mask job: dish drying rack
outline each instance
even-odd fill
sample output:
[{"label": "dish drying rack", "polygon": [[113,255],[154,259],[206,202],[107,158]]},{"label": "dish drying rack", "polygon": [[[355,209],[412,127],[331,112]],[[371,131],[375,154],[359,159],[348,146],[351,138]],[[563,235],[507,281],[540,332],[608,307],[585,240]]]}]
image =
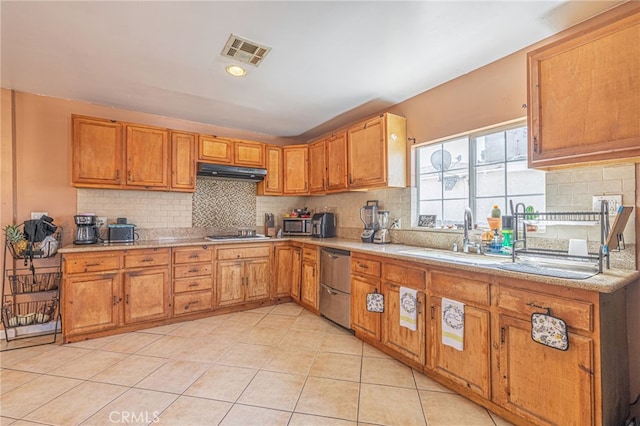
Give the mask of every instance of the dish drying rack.
[{"label": "dish drying rack", "polygon": [[[602,273],[604,265],[608,270],[610,266],[609,252],[606,242],[610,231],[608,201],[602,200],[600,211],[580,212],[526,212],[524,203],[517,203],[514,210],[512,207],[514,219],[512,261],[515,262],[517,257],[536,257],[551,263],[559,263],[576,267],[591,267]],[[541,226],[549,226],[559,225],[566,226],[600,226],[600,243],[597,252],[588,252],[586,256],[570,254],[566,251],[550,249],[534,248],[527,247],[527,226]]]}]

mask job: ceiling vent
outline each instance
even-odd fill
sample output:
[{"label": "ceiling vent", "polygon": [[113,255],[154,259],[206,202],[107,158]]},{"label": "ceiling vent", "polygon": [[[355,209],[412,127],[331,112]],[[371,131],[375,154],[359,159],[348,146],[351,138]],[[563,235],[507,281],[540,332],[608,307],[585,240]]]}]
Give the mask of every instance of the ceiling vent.
[{"label": "ceiling vent", "polygon": [[240,62],[253,65],[258,66],[266,56],[270,52],[271,48],[240,37],[232,33],[221,53],[222,56],[229,57],[234,59]]}]

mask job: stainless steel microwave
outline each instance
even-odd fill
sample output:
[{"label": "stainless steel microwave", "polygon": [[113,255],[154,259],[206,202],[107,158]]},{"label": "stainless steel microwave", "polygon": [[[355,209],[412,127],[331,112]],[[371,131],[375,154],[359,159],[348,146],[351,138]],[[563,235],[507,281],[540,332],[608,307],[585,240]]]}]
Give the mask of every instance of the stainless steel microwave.
[{"label": "stainless steel microwave", "polygon": [[282,229],[283,235],[287,235],[291,236],[296,235],[312,235],[312,218],[284,218],[282,224]]}]

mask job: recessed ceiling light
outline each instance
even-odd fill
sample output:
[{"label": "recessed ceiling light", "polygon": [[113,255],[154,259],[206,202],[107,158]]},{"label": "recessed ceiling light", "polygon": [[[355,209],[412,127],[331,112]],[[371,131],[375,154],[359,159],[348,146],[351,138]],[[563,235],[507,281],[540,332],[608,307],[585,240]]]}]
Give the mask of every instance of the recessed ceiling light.
[{"label": "recessed ceiling light", "polygon": [[227,73],[233,76],[237,77],[241,77],[245,75],[246,75],[246,70],[242,67],[238,65],[228,65],[225,69]]}]

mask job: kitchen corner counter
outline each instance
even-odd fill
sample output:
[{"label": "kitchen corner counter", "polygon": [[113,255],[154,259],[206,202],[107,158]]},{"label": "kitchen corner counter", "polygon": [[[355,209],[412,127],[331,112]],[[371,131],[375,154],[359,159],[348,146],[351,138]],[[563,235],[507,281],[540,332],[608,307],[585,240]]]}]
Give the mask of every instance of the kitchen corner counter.
[{"label": "kitchen corner counter", "polygon": [[[594,291],[601,293],[612,293],[630,284],[640,280],[640,271],[606,269],[601,273],[586,279],[567,279],[505,270],[492,266],[473,264],[457,263],[453,261],[422,257],[402,252],[425,248],[400,244],[389,244],[383,245],[336,238],[325,239],[309,238],[292,238],[289,240],[326,247],[352,251],[435,266],[447,267],[451,268],[453,266],[458,270],[487,273],[493,276],[515,279],[520,279],[558,286]],[[466,254],[462,256],[481,258],[489,258],[489,256],[480,256],[472,254]],[[434,253],[455,253],[442,250],[433,249]]]},{"label": "kitchen corner counter", "polygon": [[[308,237],[287,237],[283,238],[228,240],[211,241],[203,238],[176,239],[140,240],[133,243],[121,244],[113,244],[67,245],[58,250],[60,254],[98,252],[117,250],[167,248],[207,245],[250,244],[270,243],[291,241],[323,247],[352,251],[440,267],[454,267],[458,270],[473,272],[482,272],[497,277],[520,279],[558,286],[588,290],[603,293],[612,293],[640,279],[640,272],[631,270],[605,270],[601,273],[586,279],[570,279],[531,274],[500,269],[492,265],[472,264],[461,263],[450,260],[423,257],[409,254],[404,252],[427,248],[400,244],[388,244],[382,245],[338,238],[321,239]],[[469,258],[489,258],[489,256],[479,256],[468,253]],[[433,253],[452,253],[444,250],[432,249]]]}]

